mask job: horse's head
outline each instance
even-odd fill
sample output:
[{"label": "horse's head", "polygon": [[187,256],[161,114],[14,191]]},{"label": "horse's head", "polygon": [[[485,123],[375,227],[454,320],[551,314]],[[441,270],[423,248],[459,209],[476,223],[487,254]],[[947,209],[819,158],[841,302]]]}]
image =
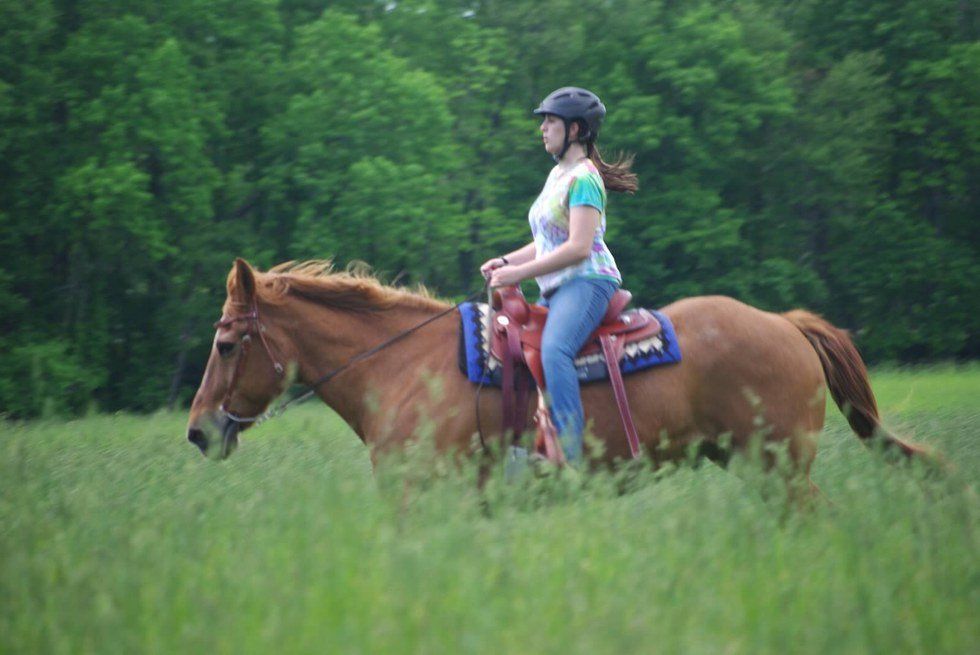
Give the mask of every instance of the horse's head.
[{"label": "horse's head", "polygon": [[221,318],[215,325],[216,331],[206,370],[191,407],[186,437],[204,453],[224,460],[237,446],[239,432],[252,425],[254,421],[283,390],[286,385],[282,346],[274,342],[279,333],[270,326],[268,312],[260,314],[262,306],[255,272],[246,261],[237,258],[227,279],[227,295]]}]

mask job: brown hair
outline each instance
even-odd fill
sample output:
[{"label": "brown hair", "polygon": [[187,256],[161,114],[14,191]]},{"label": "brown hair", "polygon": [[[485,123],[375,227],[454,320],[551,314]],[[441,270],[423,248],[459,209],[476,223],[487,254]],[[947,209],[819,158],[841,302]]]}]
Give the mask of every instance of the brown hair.
[{"label": "brown hair", "polygon": [[588,158],[592,161],[599,171],[606,189],[618,192],[634,193],[638,188],[638,182],[637,175],[630,170],[634,159],[633,155],[621,155],[613,162],[607,162],[602,159],[599,149],[594,142],[587,145],[588,153]]}]

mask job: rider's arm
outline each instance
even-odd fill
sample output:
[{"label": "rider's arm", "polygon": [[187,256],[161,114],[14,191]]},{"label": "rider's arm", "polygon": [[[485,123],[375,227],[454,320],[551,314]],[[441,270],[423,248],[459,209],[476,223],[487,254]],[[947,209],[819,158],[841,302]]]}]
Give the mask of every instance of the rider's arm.
[{"label": "rider's arm", "polygon": [[536,255],[536,248],[534,242],[531,242],[516,250],[504,255],[508,264],[515,265],[519,265],[533,260]]}]

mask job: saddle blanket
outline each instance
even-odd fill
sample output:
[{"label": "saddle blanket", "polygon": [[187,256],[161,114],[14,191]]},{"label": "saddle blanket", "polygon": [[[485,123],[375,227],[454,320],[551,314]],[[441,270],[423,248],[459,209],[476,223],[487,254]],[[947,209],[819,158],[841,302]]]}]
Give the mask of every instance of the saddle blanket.
[{"label": "saddle blanket", "polygon": [[[471,382],[501,387],[503,366],[500,360],[489,354],[488,335],[488,305],[484,303],[467,302],[460,305],[461,323],[458,358],[460,369]],[[649,310],[662,325],[660,334],[645,340],[625,345],[625,355],[620,361],[620,369],[624,375],[659,365],[680,362],[681,354],[672,323],[660,312]],[[575,362],[580,382],[602,381],[609,377],[604,356],[600,353],[577,358]]]}]

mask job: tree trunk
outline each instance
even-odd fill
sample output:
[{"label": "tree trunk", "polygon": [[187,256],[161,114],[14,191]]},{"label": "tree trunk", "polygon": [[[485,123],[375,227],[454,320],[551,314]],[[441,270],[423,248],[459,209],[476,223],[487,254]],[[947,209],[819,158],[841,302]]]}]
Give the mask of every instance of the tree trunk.
[{"label": "tree trunk", "polygon": [[189,339],[192,323],[189,319],[184,325],[180,337],[180,348],[177,354],[174,371],[171,382],[167,405],[170,410],[176,409],[175,408],[187,360],[187,343]]}]

